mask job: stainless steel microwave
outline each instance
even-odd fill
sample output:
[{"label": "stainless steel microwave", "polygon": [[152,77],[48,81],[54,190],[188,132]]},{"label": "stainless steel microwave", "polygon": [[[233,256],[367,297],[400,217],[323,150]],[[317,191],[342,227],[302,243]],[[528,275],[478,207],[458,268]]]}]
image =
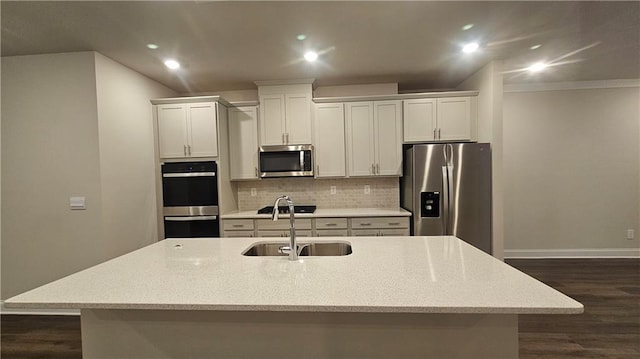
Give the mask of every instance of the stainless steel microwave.
[{"label": "stainless steel microwave", "polygon": [[313,145],[278,145],[276,146],[262,146],[259,150],[259,159],[260,177],[309,177],[314,175],[313,170]]}]

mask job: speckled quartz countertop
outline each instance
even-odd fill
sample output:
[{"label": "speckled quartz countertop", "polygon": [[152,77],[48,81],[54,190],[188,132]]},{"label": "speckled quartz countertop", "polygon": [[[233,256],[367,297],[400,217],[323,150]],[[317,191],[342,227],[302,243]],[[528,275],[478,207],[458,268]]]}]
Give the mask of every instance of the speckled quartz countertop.
[{"label": "speckled quartz countertop", "polygon": [[[6,307],[35,308],[153,309],[182,310],[354,312],[437,313],[497,313],[501,314],[530,313],[565,314],[582,313],[583,305],[454,237],[429,237],[340,237],[332,240],[351,242],[353,254],[339,257],[307,257],[298,261],[289,261],[287,257],[248,257],[241,254],[250,245],[257,242],[256,238],[177,239],[164,240],[9,299],[5,303]],[[325,238],[316,241],[332,241]]]},{"label": "speckled quartz countertop", "polygon": [[[313,218],[358,217],[410,217],[412,213],[401,208],[334,208],[330,209],[326,208],[317,208],[314,213],[299,214],[301,213],[294,214],[296,218]],[[271,214],[257,214],[257,209],[256,210],[232,212],[220,215],[221,219],[245,219],[266,218],[270,218]],[[280,216],[288,218],[289,214],[281,214]]]}]

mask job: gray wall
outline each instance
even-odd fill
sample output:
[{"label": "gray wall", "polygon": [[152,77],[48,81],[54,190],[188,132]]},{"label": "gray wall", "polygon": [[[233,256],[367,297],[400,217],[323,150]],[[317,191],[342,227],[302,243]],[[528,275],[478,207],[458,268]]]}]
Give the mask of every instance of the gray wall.
[{"label": "gray wall", "polygon": [[[603,255],[640,255],[638,235],[640,224],[640,144],[640,90],[637,86],[629,88],[611,88],[518,92],[506,92],[504,98],[505,235],[506,256],[514,256]],[[626,229],[636,229],[636,240],[626,240]],[[632,247],[637,251],[624,251]]]},{"label": "gray wall", "polygon": [[[140,247],[152,239],[156,227],[149,225],[149,213],[140,213],[141,221],[123,219],[125,214],[153,208],[153,161],[152,118],[149,98],[173,95],[172,91],[144,77],[93,52],[9,57],[2,58],[2,211],[2,300],[9,297]],[[69,196],[87,196],[87,209],[78,211],[69,209]],[[139,166],[139,171],[130,176],[122,173],[119,163],[127,170]]]}]

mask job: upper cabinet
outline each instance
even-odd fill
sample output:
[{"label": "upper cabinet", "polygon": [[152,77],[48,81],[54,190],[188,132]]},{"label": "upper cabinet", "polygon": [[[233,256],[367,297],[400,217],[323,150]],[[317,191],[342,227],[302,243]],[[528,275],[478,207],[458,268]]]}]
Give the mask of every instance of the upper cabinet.
[{"label": "upper cabinet", "polygon": [[260,145],[279,145],[312,144],[312,136],[311,108],[312,100],[312,86],[313,80],[303,80],[293,84],[286,84],[262,81],[257,81],[260,106],[259,127]]},{"label": "upper cabinet", "polygon": [[233,180],[250,179],[258,179],[258,125],[257,106],[247,106],[245,107],[232,107],[228,109],[229,119],[229,134],[230,178]]},{"label": "upper cabinet", "polygon": [[349,102],[345,104],[347,144],[347,176],[402,176],[402,101],[398,100],[385,101]]},{"label": "upper cabinet", "polygon": [[324,103],[315,105],[314,120],[314,144],[316,169],[315,174],[315,178],[326,177],[343,177],[346,175],[345,166],[345,134],[344,105],[341,103]]},{"label": "upper cabinet", "polygon": [[476,131],[477,123],[475,111],[475,97],[462,97],[422,98],[404,100],[404,142],[457,141],[476,141]]},{"label": "upper cabinet", "polygon": [[155,106],[154,114],[156,119],[159,158],[163,159],[182,158],[217,157],[219,153],[218,144],[218,113],[220,105],[217,101],[217,97],[210,96],[208,97],[160,99],[151,101]]}]

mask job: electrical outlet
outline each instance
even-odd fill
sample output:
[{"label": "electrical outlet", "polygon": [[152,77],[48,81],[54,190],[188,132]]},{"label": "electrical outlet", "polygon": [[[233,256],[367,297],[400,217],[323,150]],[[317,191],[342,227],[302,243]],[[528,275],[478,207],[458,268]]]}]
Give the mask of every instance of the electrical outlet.
[{"label": "electrical outlet", "polygon": [[627,229],[627,239],[630,240],[634,239],[635,235],[635,233],[634,229]]},{"label": "electrical outlet", "polygon": [[364,188],[364,194],[370,194],[370,185],[365,185]]},{"label": "electrical outlet", "polygon": [[251,197],[253,197],[257,196],[257,192],[256,188],[251,188],[250,193],[251,193]]},{"label": "electrical outlet", "polygon": [[331,195],[335,195],[337,193],[337,189],[336,186],[330,186],[330,191]]}]

